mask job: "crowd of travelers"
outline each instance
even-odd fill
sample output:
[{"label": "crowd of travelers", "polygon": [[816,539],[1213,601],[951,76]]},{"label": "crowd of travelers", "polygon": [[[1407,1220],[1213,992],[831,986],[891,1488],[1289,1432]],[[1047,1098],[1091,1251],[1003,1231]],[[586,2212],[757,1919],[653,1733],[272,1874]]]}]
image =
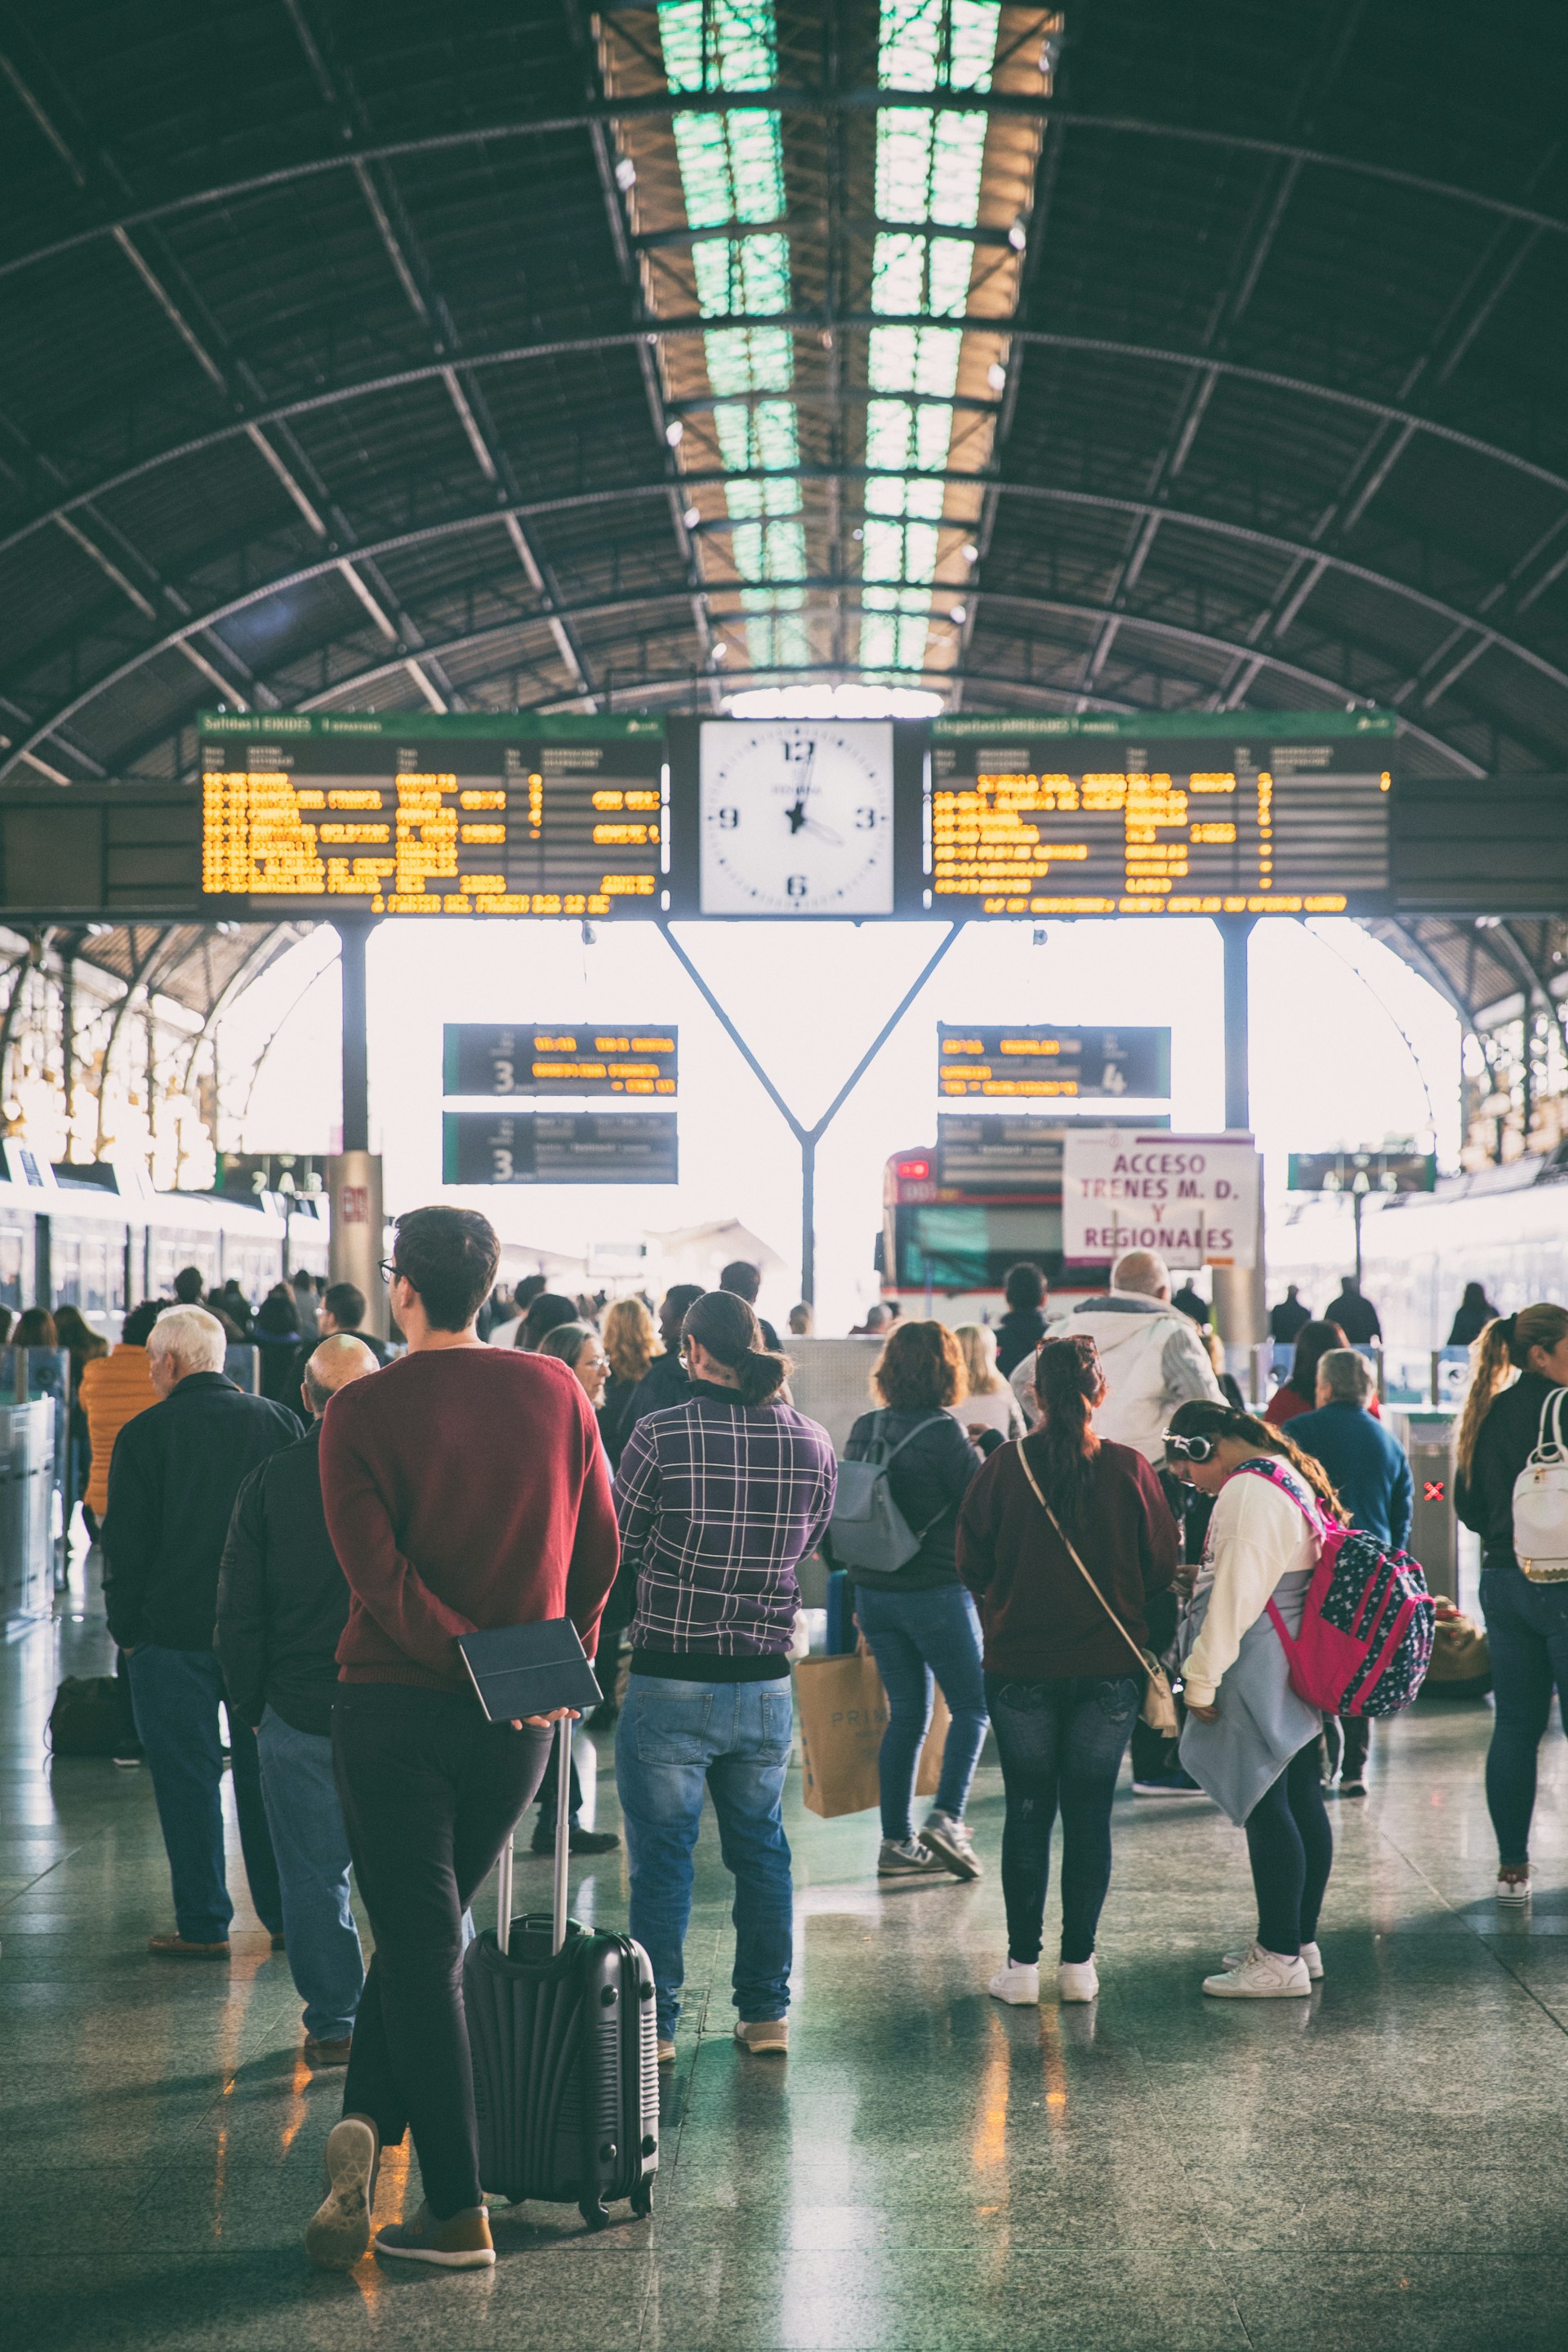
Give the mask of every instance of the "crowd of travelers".
[{"label": "crowd of travelers", "polygon": [[[567,1616],[598,1666],[626,1847],[630,1929],[652,1963],[659,2064],[675,2058],[697,1838],[706,1792],[733,1884],[735,2039],[754,2058],[787,2053],[795,1900],[784,1812],[804,1561],[835,1562],[836,1448],[791,1397],[789,1357],[756,1312],[757,1269],[731,1265],[713,1289],[678,1284],[660,1301],[574,1299],[536,1277],[500,1297],[496,1234],[477,1213],[436,1206],[401,1217],[387,1274],[399,1353],[367,1332],[367,1300],[351,1286],[282,1285],[253,1312],[236,1289],[134,1308],[115,1347],[85,1346],[79,1378],[110,1630],[123,1656],[170,1865],[174,1922],[149,1948],[177,1962],[222,1961],[231,1950],[220,1786],[227,1746],[250,1898],[300,1992],[308,2065],[344,2070],[343,2114],[327,2140],[328,2194],[306,2231],[312,2261],[346,2268],[369,2247],[381,2153],[413,2133],[425,2202],[374,2238],[383,2254],[458,2268],[492,2262],[460,1984],[469,1906],[542,1790],[534,1853],[554,1850],[553,1714],[492,1724],[473,1699],[455,1643],[473,1630]],[[985,1733],[993,1732],[1005,1795],[1000,1871],[1008,1946],[988,1990],[1008,2005],[1040,2000],[1045,1903],[1058,1816],[1062,1916],[1056,1999],[1095,2000],[1097,1927],[1111,1878],[1113,1793],[1129,1747],[1137,1793],[1211,1799],[1247,1837],[1258,1932],[1202,1980],[1215,1999],[1300,1998],[1325,1970],[1317,1928],[1334,1854],[1324,1783],[1342,1757],[1342,1794],[1365,1794],[1365,1719],[1326,1723],[1295,1691],[1276,1625],[1298,1632],[1328,1513],[1397,1550],[1411,1527],[1410,1467],[1379,1417],[1373,1372],[1337,1313],[1294,1322],[1291,1371],[1262,1415],[1227,1393],[1202,1318],[1152,1251],[1120,1258],[1107,1291],[1055,1315],[1038,1267],[1013,1268],[998,1327],[883,1316],[869,1409],[850,1428],[842,1459],[878,1465],[913,1546],[898,1569],[847,1566],[855,1626],[888,1696],[879,1766],[881,1881],[950,1885],[984,1874],[966,1814]],[[1486,1776],[1505,1902],[1527,1900],[1536,1750],[1568,1660],[1568,1587],[1534,1582],[1513,1551],[1511,1487],[1568,1373],[1568,1311],[1543,1304],[1484,1325],[1459,1439],[1458,1512],[1480,1534],[1498,1709]],[[232,1334],[268,1331],[261,1394],[246,1393],[222,1370]],[[949,1714],[932,1803],[916,1825],[916,1777],[939,1689]],[[607,1853],[618,1837],[584,1826],[575,1763],[568,1814],[574,1853]],[[1180,1677],[1175,1730],[1145,1703],[1164,1666]],[[366,1966],[350,1885],[374,1931]]]}]

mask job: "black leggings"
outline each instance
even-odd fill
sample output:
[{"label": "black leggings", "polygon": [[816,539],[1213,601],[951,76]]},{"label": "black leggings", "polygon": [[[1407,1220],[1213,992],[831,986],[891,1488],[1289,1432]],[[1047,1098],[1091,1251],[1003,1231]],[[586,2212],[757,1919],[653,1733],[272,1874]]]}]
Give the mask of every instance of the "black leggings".
[{"label": "black leggings", "polygon": [[1258,1939],[1266,1950],[1286,1957],[1298,1956],[1301,1944],[1316,1940],[1319,1914],[1332,1865],[1332,1835],[1322,1797],[1319,1740],[1315,1738],[1294,1757],[1246,1819],[1246,1831],[1258,1910]]}]

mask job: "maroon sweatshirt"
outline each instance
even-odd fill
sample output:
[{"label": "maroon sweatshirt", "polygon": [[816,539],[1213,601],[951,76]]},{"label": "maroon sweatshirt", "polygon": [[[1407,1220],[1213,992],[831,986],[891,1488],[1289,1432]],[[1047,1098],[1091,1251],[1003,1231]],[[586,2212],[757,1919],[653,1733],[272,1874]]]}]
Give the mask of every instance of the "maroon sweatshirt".
[{"label": "maroon sweatshirt", "polygon": [[394,1683],[455,1691],[470,1688],[454,1638],[471,1630],[571,1616],[591,1658],[619,1556],[608,1469],[592,1409],[571,1368],[553,1357],[478,1347],[416,1351],[335,1393],[323,1416],[320,1457],[327,1526],[352,1593],[349,1619],[335,1652],[344,1683]]},{"label": "maroon sweatshirt", "polygon": [[[1024,1475],[1017,1443],[995,1450],[968,1490],[958,1521],[957,1560],[960,1575],[977,1597],[984,1633],[984,1671],[1008,1680],[1033,1681],[1081,1676],[1109,1678],[1139,1671],[1131,1654],[1057,1535]],[[1147,1646],[1144,1598],[1170,1585],[1179,1559],[1179,1538],[1156,1474],[1141,1453],[1115,1443],[1102,1441],[1095,1456],[1088,1496],[1071,1536],[1100,1591],[1140,1649]],[[1037,1477],[1045,1485],[1036,1441],[1024,1440]]]}]

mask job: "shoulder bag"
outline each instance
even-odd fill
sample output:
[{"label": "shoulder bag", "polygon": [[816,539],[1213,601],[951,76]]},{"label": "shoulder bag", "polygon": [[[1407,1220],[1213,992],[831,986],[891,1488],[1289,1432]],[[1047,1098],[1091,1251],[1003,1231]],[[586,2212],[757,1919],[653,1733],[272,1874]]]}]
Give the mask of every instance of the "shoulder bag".
[{"label": "shoulder bag", "polygon": [[1165,1738],[1175,1737],[1181,1727],[1169,1678],[1155,1654],[1139,1646],[1132,1639],[1089,1572],[1070,1538],[1066,1534],[1041,1489],[1022,1444],[1017,1448],[1019,1461],[1031,1488],[1062,1545],[1122,1638],[1147,1679],[1141,1712],[1142,1721],[1153,1731]]}]

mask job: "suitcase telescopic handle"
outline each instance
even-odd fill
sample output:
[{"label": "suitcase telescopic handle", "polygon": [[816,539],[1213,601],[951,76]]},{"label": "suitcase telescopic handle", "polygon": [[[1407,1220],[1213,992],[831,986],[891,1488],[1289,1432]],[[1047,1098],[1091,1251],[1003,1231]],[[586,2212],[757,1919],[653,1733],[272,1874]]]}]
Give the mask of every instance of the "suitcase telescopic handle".
[{"label": "suitcase telescopic handle", "polygon": [[[565,1940],[568,1903],[568,1892],[573,1717],[563,1716],[556,1727],[557,1802],[552,1915],[552,1955],[560,1951]],[[514,1832],[503,1849],[498,1867],[498,1945],[502,1955],[508,1954],[513,1906]]]}]

